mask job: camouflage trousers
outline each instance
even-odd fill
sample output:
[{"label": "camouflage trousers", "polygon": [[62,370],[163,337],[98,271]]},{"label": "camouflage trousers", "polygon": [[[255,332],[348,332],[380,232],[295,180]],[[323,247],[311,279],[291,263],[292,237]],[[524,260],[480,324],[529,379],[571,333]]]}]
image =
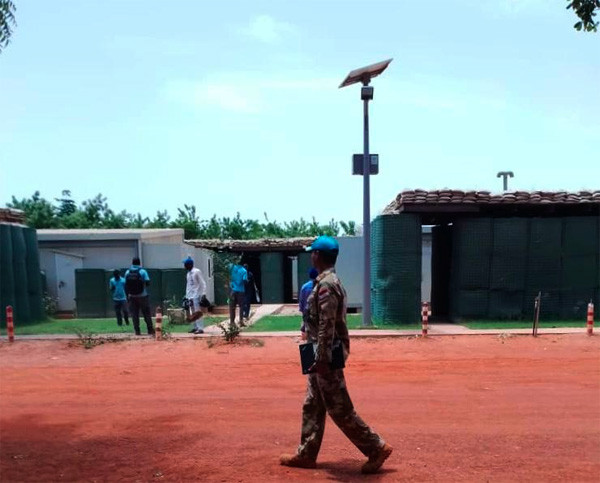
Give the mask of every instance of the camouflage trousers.
[{"label": "camouflage trousers", "polygon": [[359,450],[368,457],[380,448],[384,443],[380,436],[371,430],[355,411],[347,389],[343,369],[331,371],[325,375],[313,374],[308,375],[307,390],[306,397],[303,405],[301,443],[298,449],[298,455],[312,460],[316,460],[321,444],[325,427],[326,415],[329,414],[333,421]]}]

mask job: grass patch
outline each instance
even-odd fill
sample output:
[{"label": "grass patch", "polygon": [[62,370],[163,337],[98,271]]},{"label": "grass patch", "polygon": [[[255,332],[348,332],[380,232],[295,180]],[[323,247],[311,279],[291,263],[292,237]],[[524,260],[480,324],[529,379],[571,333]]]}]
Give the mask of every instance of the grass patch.
[{"label": "grass patch", "polygon": [[[503,321],[491,320],[489,321],[468,321],[457,324],[468,327],[470,329],[532,329],[533,323],[532,321]],[[566,328],[573,327],[582,329],[586,327],[586,321],[578,320],[565,320],[561,321],[539,321],[539,328]]]},{"label": "grass patch", "polygon": [[[50,319],[47,321],[20,326],[15,324],[15,335],[71,334],[85,333],[102,334],[134,334],[134,329],[130,319],[130,325],[118,326],[115,318],[105,318],[101,319],[74,319],[64,320]],[[169,331],[172,333],[187,333],[190,327],[190,324],[178,325],[173,325],[169,324]],[[210,316],[204,318],[204,322],[205,326],[213,325],[227,318],[223,316]],[[140,322],[141,332],[145,334],[146,328],[145,322],[141,318]],[[166,319],[163,319],[163,326],[164,328]]]},{"label": "grass patch", "polygon": [[[262,318],[250,327],[244,330],[250,332],[267,332],[290,331],[299,331],[302,323],[302,317],[299,315],[285,316],[271,315]],[[410,330],[421,328],[418,324],[392,324],[388,325],[381,325],[370,327],[366,329],[395,330],[393,329]],[[347,316],[348,329],[363,329],[362,322],[362,318],[360,314],[351,314]]]}]

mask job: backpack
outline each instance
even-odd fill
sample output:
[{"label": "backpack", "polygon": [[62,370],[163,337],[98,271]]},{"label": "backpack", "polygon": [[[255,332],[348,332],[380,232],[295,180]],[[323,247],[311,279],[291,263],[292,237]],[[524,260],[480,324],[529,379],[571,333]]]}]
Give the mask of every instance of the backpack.
[{"label": "backpack", "polygon": [[143,278],[139,270],[129,270],[126,276],[125,281],[125,290],[128,295],[139,295],[143,293],[145,287],[145,283]]}]

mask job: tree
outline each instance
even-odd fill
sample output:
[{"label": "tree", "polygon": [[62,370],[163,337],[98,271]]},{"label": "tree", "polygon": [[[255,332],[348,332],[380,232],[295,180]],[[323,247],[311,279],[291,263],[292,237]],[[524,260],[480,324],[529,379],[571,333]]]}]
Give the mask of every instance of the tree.
[{"label": "tree", "polygon": [[201,219],[194,205],[186,205],[178,210],[178,217],[172,221],[166,210],[157,212],[153,220],[138,213],[134,215],[124,210],[116,214],[109,206],[106,198],[101,194],[78,205],[73,199],[70,190],[62,190],[62,198],[55,198],[53,204],[40,196],[38,190],[29,198],[18,200],[13,196],[8,206],[25,212],[26,223],[35,228],[93,229],[106,228],[183,228],[185,239],[248,239],[271,238],[314,237],[325,234],[335,236],[340,233],[340,226],[345,235],[357,235],[357,228],[354,221],[347,222],[331,220],[326,224],[319,224],[315,218],[310,222],[302,219],[282,223],[271,221],[264,212],[265,222],[261,222],[255,219],[244,219],[239,212],[233,217],[218,218],[215,214],[209,219]]},{"label": "tree", "polygon": [[71,196],[71,190],[63,190],[61,194],[62,194],[63,198],[55,198],[55,201],[59,203],[57,216],[61,217],[65,217],[71,215],[77,211],[77,205]]},{"label": "tree", "polygon": [[31,198],[18,200],[12,195],[12,202],[8,204],[8,207],[24,211],[27,224],[36,228],[58,228],[58,222],[54,206],[48,201],[40,196],[40,192],[36,191]]},{"label": "tree", "polygon": [[9,43],[12,33],[12,29],[16,24],[15,15],[16,8],[14,4],[11,0],[0,0],[0,53]]},{"label": "tree", "polygon": [[574,24],[574,28],[579,31],[593,32],[597,32],[597,29],[599,22],[594,22],[594,18],[596,14],[596,10],[600,10],[600,0],[566,0],[569,2],[567,8],[573,10],[580,20]]}]

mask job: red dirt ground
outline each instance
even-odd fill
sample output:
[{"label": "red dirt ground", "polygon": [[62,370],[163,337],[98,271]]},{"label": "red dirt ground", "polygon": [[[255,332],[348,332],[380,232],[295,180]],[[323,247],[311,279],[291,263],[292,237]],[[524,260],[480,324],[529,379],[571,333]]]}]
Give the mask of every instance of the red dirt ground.
[{"label": "red dirt ground", "polygon": [[329,419],[317,470],[279,467],[278,455],[295,450],[298,440],[305,379],[299,372],[296,342],[288,338],[264,338],[264,346],[218,344],[209,348],[206,339],[155,342],[143,340],[107,344],[88,350],[63,341],[0,343],[0,480],[5,481],[325,481],[379,480],[384,481],[598,481],[600,474],[600,337],[577,335],[530,337],[463,336],[422,339],[354,339],[346,377],[357,411],[396,449],[380,474],[364,477],[358,473],[364,459]]}]

